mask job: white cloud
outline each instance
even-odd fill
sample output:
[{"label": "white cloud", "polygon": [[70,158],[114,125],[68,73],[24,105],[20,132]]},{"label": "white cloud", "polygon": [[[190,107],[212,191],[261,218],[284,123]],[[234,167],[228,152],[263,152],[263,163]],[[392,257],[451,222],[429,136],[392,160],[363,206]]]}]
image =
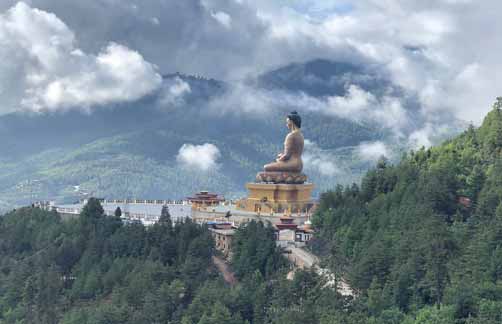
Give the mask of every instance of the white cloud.
[{"label": "white cloud", "polygon": [[192,168],[203,171],[207,171],[215,169],[218,167],[217,161],[221,155],[220,150],[214,144],[206,143],[201,145],[185,144],[181,147],[178,153],[177,158],[178,163],[185,167]]},{"label": "white cloud", "polygon": [[32,8],[22,1],[0,16],[0,56],[2,63],[0,70],[0,102],[4,113],[21,109],[35,111],[68,109],[78,107],[88,108],[92,106],[118,102],[136,100],[153,91],[160,86],[161,78],[157,72],[155,66],[145,61],[139,53],[112,42],[96,55],[86,53],[74,46],[76,42],[74,33],[55,15],[44,11]]},{"label": "white cloud", "polygon": [[229,85],[229,88],[223,95],[214,97],[209,103],[209,107],[212,112],[216,114],[220,114],[233,113],[238,114],[242,113],[249,114],[265,114],[278,105],[280,105],[285,102],[289,102],[290,98],[288,94],[275,91],[270,91],[256,88],[245,84],[241,82],[236,82]]},{"label": "white cloud", "polygon": [[355,85],[349,85],[346,96],[332,96],[326,98],[326,109],[328,113],[344,118],[360,122],[375,122],[384,127],[391,128],[396,134],[400,134],[409,122],[406,110],[403,107],[399,98],[390,96],[385,96],[378,98],[370,92],[366,91]]},{"label": "white cloud", "polygon": [[[500,93],[499,85],[502,81],[502,64],[498,58],[499,54],[502,50],[502,43],[499,36],[502,31],[502,21],[494,14],[502,9],[501,4],[493,1],[477,2],[469,0],[415,1],[407,0],[401,1],[393,0],[383,1],[367,0],[357,1],[350,10],[341,13],[335,11],[313,20],[307,13],[311,10],[299,11],[296,7],[297,1],[275,6],[264,0],[258,1],[258,5],[265,13],[260,16],[271,25],[270,32],[271,37],[297,46],[299,52],[304,48],[301,44],[310,43],[313,50],[319,49],[324,57],[344,57],[353,62],[363,62],[363,64],[378,64],[386,67],[393,81],[411,93],[417,93],[422,102],[424,117],[434,119],[437,113],[452,113],[458,118],[479,123],[490,108],[493,101]],[[467,76],[472,86],[464,82],[466,70],[473,73]],[[350,57],[345,53],[353,51]]]},{"label": "white cloud", "polygon": [[428,147],[432,146],[432,143],[430,138],[431,134],[430,135],[431,130],[429,127],[425,127],[414,132],[409,136],[409,146],[413,148]]},{"label": "white cloud", "polygon": [[184,101],[183,99],[185,95],[190,93],[191,89],[190,85],[179,77],[175,77],[174,79],[166,80],[163,82],[162,89],[160,97],[160,105],[181,105]]},{"label": "white cloud", "polygon": [[359,157],[364,160],[369,161],[377,161],[380,157],[384,156],[390,158],[392,153],[384,142],[380,141],[376,141],[374,142],[366,142],[362,143],[357,147],[356,152]]},{"label": "white cloud", "polygon": [[436,143],[442,141],[449,136],[452,132],[451,128],[455,127],[455,125],[442,124],[440,125],[430,123],[426,123],[424,126],[416,130],[409,135],[408,140],[407,147],[414,149],[418,149],[422,147],[429,147]]},{"label": "white cloud", "polygon": [[232,19],[230,15],[225,12],[221,11],[217,11],[219,12],[211,12],[211,16],[222,25],[226,28],[230,29],[232,26]]},{"label": "white cloud", "polygon": [[332,177],[341,172],[339,168],[336,165],[334,156],[328,152],[324,151],[319,148],[317,144],[305,138],[305,148],[304,153],[302,158],[304,163],[304,168],[307,172],[307,173],[311,172],[318,173],[322,176],[328,176]]},{"label": "white cloud", "polygon": [[356,85],[348,85],[345,96],[312,97],[304,93],[289,92],[278,90],[272,90],[258,89],[238,82],[231,85],[230,89],[223,96],[215,97],[210,103],[211,110],[215,113],[241,113],[266,116],[270,111],[285,108],[292,110],[318,112],[322,114],[335,116],[347,119],[355,122],[374,123],[391,130],[397,136],[402,136],[403,133],[413,122],[402,104],[400,98],[389,95],[378,97],[369,92],[362,89]]},{"label": "white cloud", "polygon": [[[5,23],[14,16],[10,11],[1,16],[0,49],[0,60],[7,63],[0,66],[0,104],[4,111],[16,109],[21,99],[32,94],[24,92],[34,83],[43,84],[47,91],[33,91],[43,104],[45,98],[50,104],[66,88],[56,82],[48,89],[50,82],[45,80],[48,74],[56,77],[57,82],[70,71],[52,70],[70,60],[67,53],[82,54],[80,59],[72,57],[73,61],[95,60],[108,40],[116,40],[139,51],[146,60],[159,66],[163,74],[177,71],[193,74],[197,73],[219,79],[241,79],[249,73],[256,74],[275,66],[322,57],[330,59],[382,66],[394,82],[419,98],[424,118],[435,119],[438,113],[449,112],[462,119],[479,123],[500,93],[502,63],[499,58],[502,48],[502,21],[496,13],[500,12],[502,4],[496,1],[442,0],[438,1],[386,0],[336,1],[331,3],[321,0],[309,1],[229,0],[207,1],[193,0],[179,1],[169,0],[87,1],[31,0],[32,5],[45,9],[19,19],[20,23]],[[18,0],[2,0],[0,10],[5,10]],[[80,67],[82,63],[75,66],[70,75],[81,75]],[[11,28],[14,24],[18,41],[14,43]],[[51,67],[50,73],[45,73],[46,67]],[[165,33],[176,29],[177,33]],[[22,46],[32,44],[28,49]]]},{"label": "white cloud", "polygon": [[347,92],[346,96],[334,96],[328,97],[328,102],[330,109],[332,113],[342,117],[348,117],[361,114],[365,111],[370,107],[376,105],[377,99],[371,93],[367,92],[355,85],[350,85]]}]

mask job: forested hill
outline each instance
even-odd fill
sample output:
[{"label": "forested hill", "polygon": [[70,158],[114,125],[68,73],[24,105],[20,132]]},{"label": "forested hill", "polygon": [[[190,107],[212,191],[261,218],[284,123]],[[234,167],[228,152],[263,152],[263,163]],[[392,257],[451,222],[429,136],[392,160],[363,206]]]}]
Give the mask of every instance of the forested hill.
[{"label": "forested hill", "polygon": [[493,110],[488,114],[480,128],[471,127],[457,138],[448,141],[440,146],[409,153],[398,165],[390,165],[384,159],[363,178],[361,185],[338,189],[322,196],[321,205],[314,221],[316,227],[320,232],[315,248],[327,256],[327,261],[335,271],[342,274],[360,294],[365,316],[398,318],[402,313],[415,314],[424,320],[419,323],[502,323],[502,98],[498,98]]},{"label": "forested hill", "polygon": [[214,242],[205,228],[189,221],[172,226],[168,213],[164,213],[159,223],[147,229],[140,224],[123,224],[115,217],[105,217],[98,201],[92,198],[78,219],[63,222],[58,215],[35,208],[23,208],[0,217],[0,323],[125,323],[240,324],[249,323],[314,324],[497,324],[502,322],[502,117],[501,98],[479,129],[470,128],[460,136],[437,147],[409,153],[397,166],[383,160],[364,177],[361,186],[356,185],[323,194],[314,224],[318,231],[313,249],[319,253],[324,263],[350,284],[357,294],[354,298],[337,294],[324,278],[313,272],[298,271],[292,281],[286,279],[288,268],[274,242],[273,230],[261,223],[252,222],[238,230],[232,245],[234,255],[231,264],[239,282],[234,286],[227,286],[210,262],[215,253]]},{"label": "forested hill", "polygon": [[78,219],[63,221],[57,213],[34,208],[21,208],[0,217],[0,324],[20,323],[61,324],[131,324],[156,323],[202,324],[289,323],[316,323],[318,316],[310,305],[322,294],[328,304],[336,301],[335,292],[330,289],[318,290],[324,284],[312,274],[300,272],[293,281],[286,280],[287,264],[276,247],[273,228],[262,223],[252,222],[237,231],[232,266],[239,281],[235,286],[229,287],[212,264],[212,258],[217,252],[214,248],[214,243],[206,227],[188,221],[172,224],[166,208],[158,223],[146,228],[140,223],[123,224],[117,216],[105,217],[102,208],[96,199],[91,198]]}]

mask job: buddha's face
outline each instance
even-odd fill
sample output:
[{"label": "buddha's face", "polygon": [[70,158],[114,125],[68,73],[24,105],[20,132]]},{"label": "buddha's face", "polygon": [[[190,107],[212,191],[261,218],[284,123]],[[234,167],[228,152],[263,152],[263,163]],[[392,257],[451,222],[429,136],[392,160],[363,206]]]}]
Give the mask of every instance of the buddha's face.
[{"label": "buddha's face", "polygon": [[288,118],[286,119],[287,127],[289,130],[293,129],[293,125],[294,125],[292,121]]}]

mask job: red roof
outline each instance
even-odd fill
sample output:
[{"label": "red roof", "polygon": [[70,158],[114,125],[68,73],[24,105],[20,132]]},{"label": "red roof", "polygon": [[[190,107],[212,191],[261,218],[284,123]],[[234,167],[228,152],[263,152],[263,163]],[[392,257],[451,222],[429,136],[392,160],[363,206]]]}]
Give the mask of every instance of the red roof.
[{"label": "red roof", "polygon": [[276,226],[278,230],[289,229],[296,230],[298,226],[297,224],[277,224],[274,226]]},{"label": "red roof", "polygon": [[187,197],[187,200],[194,202],[221,202],[225,200],[224,198],[218,196],[218,194],[214,193],[210,193],[206,191],[202,191],[196,194],[195,193],[195,197]]},{"label": "red roof", "polygon": [[285,223],[288,224],[293,222],[295,220],[292,217],[288,216],[282,216],[284,217],[280,217],[281,223]]},{"label": "red roof", "polygon": [[294,224],[294,220],[292,217],[288,216],[284,216],[280,218],[281,221],[282,222],[275,225],[279,230],[286,229],[290,229],[297,230],[295,229],[299,226],[296,224]]}]

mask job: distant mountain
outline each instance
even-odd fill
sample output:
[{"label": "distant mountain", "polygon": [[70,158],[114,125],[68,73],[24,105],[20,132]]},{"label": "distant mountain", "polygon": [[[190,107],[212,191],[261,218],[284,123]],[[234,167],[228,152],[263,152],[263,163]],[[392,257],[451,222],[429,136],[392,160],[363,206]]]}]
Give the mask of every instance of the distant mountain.
[{"label": "distant mountain", "polygon": [[381,91],[392,86],[390,81],[381,77],[376,73],[368,68],[364,68],[350,63],[336,62],[322,59],[318,59],[304,63],[294,63],[266,73],[258,78],[258,83],[265,88],[276,88],[291,91],[301,91],[315,97],[334,95],[341,96],[345,94],[347,84],[356,84],[366,90],[381,94]]},{"label": "distant mountain", "polygon": [[[76,200],[75,185],[94,195],[110,197],[181,198],[201,189],[213,190],[232,197],[243,195],[245,182],[253,180],[255,173],[281,149],[286,130],[284,126],[284,115],[291,109],[287,105],[273,109],[265,115],[238,113],[216,113],[209,104],[213,99],[222,98],[232,89],[233,84],[216,80],[178,74],[164,75],[164,88],[136,102],[95,109],[91,112],[71,111],[62,113],[30,114],[11,114],[0,117],[0,210],[28,203],[32,199]],[[302,114],[305,121],[304,134],[311,144],[307,149],[311,163],[305,169],[319,192],[333,187],[338,183],[348,183],[359,180],[360,175],[373,163],[359,158],[354,148],[361,143],[389,139],[389,131],[380,125],[355,121],[306,109]],[[392,87],[391,83],[365,70],[348,64],[317,60],[301,64],[293,64],[262,75],[253,83],[255,88],[269,90],[278,89],[284,93],[305,93],[317,99],[327,95],[345,95],[347,82],[377,94]],[[185,144],[198,145],[211,142],[220,149],[219,168],[205,172],[192,170],[180,166],[176,159],[179,149]],[[177,82],[189,84],[190,89],[179,102],[165,100],[165,88]],[[32,179],[41,180],[30,186]]]}]

